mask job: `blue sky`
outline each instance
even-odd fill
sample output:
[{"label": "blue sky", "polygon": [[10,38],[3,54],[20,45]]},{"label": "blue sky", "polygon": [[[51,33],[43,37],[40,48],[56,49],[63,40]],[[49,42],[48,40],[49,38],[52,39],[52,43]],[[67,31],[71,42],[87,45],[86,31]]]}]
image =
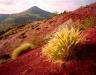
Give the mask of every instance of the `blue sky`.
[{"label": "blue sky", "polygon": [[71,11],[77,9],[78,7],[88,5],[88,4],[96,2],[96,0],[0,0],[0,14],[3,14],[1,13],[5,14],[18,13],[30,8],[30,7],[35,6],[37,6],[41,8],[42,9],[52,12],[58,11],[59,13],[65,11],[63,10]]}]

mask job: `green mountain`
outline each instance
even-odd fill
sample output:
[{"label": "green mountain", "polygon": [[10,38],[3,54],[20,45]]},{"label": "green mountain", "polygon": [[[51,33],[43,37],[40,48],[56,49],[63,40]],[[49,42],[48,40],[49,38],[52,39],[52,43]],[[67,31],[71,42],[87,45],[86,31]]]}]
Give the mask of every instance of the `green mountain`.
[{"label": "green mountain", "polygon": [[21,25],[25,25],[23,24],[29,23],[33,21],[45,19],[52,17],[54,14],[41,9],[36,6],[32,7],[29,9],[23,12],[16,14],[0,14],[0,31],[4,31],[10,28],[12,28],[19,25],[20,26]]}]

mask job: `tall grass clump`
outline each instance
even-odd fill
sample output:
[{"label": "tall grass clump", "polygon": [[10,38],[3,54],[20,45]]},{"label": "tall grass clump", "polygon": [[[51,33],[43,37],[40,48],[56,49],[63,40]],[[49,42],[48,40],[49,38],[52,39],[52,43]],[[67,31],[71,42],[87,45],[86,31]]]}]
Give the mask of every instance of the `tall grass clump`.
[{"label": "tall grass clump", "polygon": [[44,48],[43,46],[42,53],[42,54],[48,58],[50,61],[50,59],[54,61],[55,60],[62,60],[60,61],[64,60],[68,60],[70,58],[73,51],[75,47],[79,44],[84,40],[84,36],[80,36],[80,32],[79,29],[77,29],[73,27],[69,28],[66,26],[67,27],[63,28],[59,31],[54,34],[53,38],[50,39],[47,45],[46,44]]},{"label": "tall grass clump", "polygon": [[12,59],[16,59],[20,54],[32,48],[32,45],[29,43],[25,43],[21,45],[14,50],[11,57]]}]

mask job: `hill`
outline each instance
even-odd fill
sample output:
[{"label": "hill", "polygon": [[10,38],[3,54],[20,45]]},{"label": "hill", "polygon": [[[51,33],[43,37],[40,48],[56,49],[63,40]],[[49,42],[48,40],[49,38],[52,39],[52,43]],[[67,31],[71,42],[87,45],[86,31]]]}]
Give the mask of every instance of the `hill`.
[{"label": "hill", "polygon": [[34,6],[29,9],[23,12],[15,14],[0,14],[0,31],[5,30],[11,28],[12,28],[19,25],[19,26],[22,25],[29,23],[33,21],[42,20],[43,19],[47,19],[53,16],[53,13],[48,12],[43,10],[36,6]]},{"label": "hill", "polygon": [[[5,61],[3,63],[5,64],[0,64],[0,75],[96,75],[96,61],[95,57],[96,53],[96,11],[96,3],[80,8],[74,11],[60,14],[48,20],[38,21],[33,22],[28,24],[24,26],[18,27],[15,28],[10,30],[1,36],[0,37],[1,38],[0,43],[0,55],[1,59],[4,59],[9,56],[8,60],[7,61],[9,62],[4,63]],[[42,46],[43,48],[45,44],[48,43],[48,40],[51,39],[54,34],[55,33],[62,28],[64,28],[66,25],[70,27],[72,26],[76,27],[80,27],[81,33],[80,35],[86,35],[86,39],[81,45],[77,46],[75,50],[76,52],[72,54],[76,57],[74,57],[70,60],[65,61],[62,63],[53,63],[53,62],[48,60],[46,57],[42,56],[41,51],[42,53]],[[23,53],[20,55],[14,60],[10,59],[10,54],[12,54],[13,50],[20,46],[22,44],[27,42],[30,43],[34,45],[34,48],[30,49],[30,51]]]}]

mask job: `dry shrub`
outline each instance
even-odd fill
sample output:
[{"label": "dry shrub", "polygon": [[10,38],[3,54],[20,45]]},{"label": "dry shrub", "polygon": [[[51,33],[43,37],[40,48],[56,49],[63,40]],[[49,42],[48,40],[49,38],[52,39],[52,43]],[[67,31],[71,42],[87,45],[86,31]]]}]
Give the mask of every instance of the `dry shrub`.
[{"label": "dry shrub", "polygon": [[42,54],[48,58],[50,61],[50,59],[54,61],[55,60],[65,60],[69,59],[75,47],[79,44],[84,41],[84,36],[80,36],[80,32],[79,29],[77,29],[73,27],[69,28],[66,26],[67,27],[63,28],[59,31],[54,34],[53,38],[50,39],[47,45],[46,44],[44,48],[43,46],[42,53]]},{"label": "dry shrub", "polygon": [[26,51],[32,48],[33,47],[32,44],[28,43],[25,43],[21,45],[14,50],[11,57],[12,59],[16,59],[21,53]]}]

